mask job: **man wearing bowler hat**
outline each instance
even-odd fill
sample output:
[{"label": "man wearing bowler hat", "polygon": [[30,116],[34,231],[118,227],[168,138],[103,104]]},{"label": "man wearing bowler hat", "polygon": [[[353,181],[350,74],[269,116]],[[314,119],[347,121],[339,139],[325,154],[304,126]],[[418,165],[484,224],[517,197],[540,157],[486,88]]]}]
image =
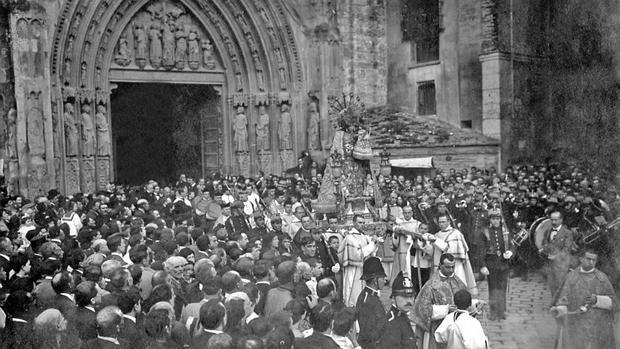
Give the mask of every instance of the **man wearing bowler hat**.
[{"label": "man wearing bowler hat", "polygon": [[361,278],[365,282],[365,286],[359,295],[356,306],[358,314],[359,331],[358,342],[363,349],[372,349],[379,348],[378,345],[384,331],[386,323],[386,314],[380,299],[379,283],[378,280],[387,277],[378,257],[368,257],[363,264],[363,272]]},{"label": "man wearing bowler hat", "polygon": [[384,333],[377,348],[384,349],[396,349],[400,348],[417,349],[416,339],[409,319],[407,315],[409,311],[413,308],[415,293],[411,279],[403,275],[402,271],[398,273],[393,282],[391,296],[393,300],[392,306],[387,315],[387,322]]}]

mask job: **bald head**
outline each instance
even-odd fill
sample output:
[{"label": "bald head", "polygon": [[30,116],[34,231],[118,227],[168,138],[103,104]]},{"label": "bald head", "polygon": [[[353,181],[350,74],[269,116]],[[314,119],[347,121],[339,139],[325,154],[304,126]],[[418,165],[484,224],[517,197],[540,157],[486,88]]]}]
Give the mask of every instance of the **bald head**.
[{"label": "bald head", "polygon": [[317,285],[317,294],[319,298],[325,298],[331,295],[336,290],[336,286],[331,278],[324,278],[320,280],[319,281]]},{"label": "bald head", "polygon": [[116,270],[121,268],[121,263],[115,260],[107,260],[101,265],[101,269],[103,277],[106,278],[110,279]]},{"label": "bald head", "polygon": [[162,285],[167,283],[168,273],[165,271],[158,271],[153,274],[151,282],[152,286],[154,287],[158,285]]},{"label": "bald head", "polygon": [[96,316],[96,320],[98,328],[98,333],[100,336],[111,337],[115,338],[119,331],[119,327],[123,315],[121,310],[116,306],[107,306],[99,311]]}]

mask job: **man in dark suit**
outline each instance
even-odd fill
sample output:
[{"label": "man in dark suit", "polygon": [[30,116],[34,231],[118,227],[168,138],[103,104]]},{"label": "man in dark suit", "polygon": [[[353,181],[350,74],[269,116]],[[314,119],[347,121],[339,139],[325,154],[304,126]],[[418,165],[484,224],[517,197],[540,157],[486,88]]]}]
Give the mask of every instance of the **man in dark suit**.
[{"label": "man in dark suit", "polygon": [[547,257],[545,267],[552,296],[555,296],[561,286],[563,281],[569,270],[573,245],[573,232],[563,225],[563,219],[562,215],[559,211],[555,211],[550,214],[551,224],[551,229],[547,230],[544,235],[543,245],[540,251],[543,255]]},{"label": "man in dark suit", "polygon": [[94,282],[90,281],[84,281],[77,286],[75,292],[75,299],[77,306],[74,318],[71,325],[77,332],[78,337],[83,341],[86,341],[97,338],[97,332],[96,313],[94,307],[94,299],[97,295],[97,289]]},{"label": "man in dark suit", "polygon": [[253,276],[257,279],[256,286],[259,292],[259,300],[255,307],[254,312],[259,315],[263,315],[263,313],[268,291],[272,288],[271,281],[271,277],[273,265],[265,260],[260,260],[255,263],[253,270]]},{"label": "man in dark suit", "polygon": [[108,247],[111,252],[107,260],[115,260],[122,264],[120,265],[124,267],[127,263],[123,257],[125,255],[127,248],[127,243],[120,233],[111,235],[107,239],[107,243]]},{"label": "man in dark suit", "polygon": [[11,240],[5,236],[0,239],[0,269],[4,270],[5,277],[0,279],[0,280],[8,280],[8,274],[10,269],[9,266],[10,256],[13,250],[13,246]]},{"label": "man in dark suit", "polygon": [[226,310],[224,305],[218,300],[212,299],[202,305],[200,309],[200,322],[203,328],[203,330],[193,338],[191,348],[194,349],[201,349],[208,348],[209,339],[215,335],[223,333],[223,328],[225,324]]},{"label": "man in dark suit", "polygon": [[141,313],[141,299],[139,290],[135,287],[131,287],[125,292],[120,294],[118,301],[118,305],[123,314],[123,321],[119,335],[119,338],[126,340],[132,349],[138,349],[143,347],[143,339],[145,335],[142,330],[142,326],[140,317]]},{"label": "man in dark suit", "polygon": [[72,321],[75,315],[77,307],[75,301],[74,296],[71,292],[73,285],[72,275],[65,271],[63,271],[54,275],[51,282],[51,286],[56,293],[55,302],[54,300],[55,306],[63,315],[67,321]]},{"label": "man in dark suit", "polygon": [[9,295],[5,304],[5,309],[8,316],[5,327],[0,333],[0,342],[3,348],[13,348],[28,349],[33,348],[32,329],[32,324],[29,320],[28,309],[32,301],[30,296],[26,291],[18,290],[13,292]]},{"label": "man in dark suit", "polygon": [[41,311],[50,307],[54,307],[55,305],[56,293],[51,285],[52,277],[61,267],[60,260],[48,258],[41,263],[40,268],[41,277],[37,282],[33,292],[34,298],[35,296],[37,306]]},{"label": "man in dark suit", "polygon": [[120,349],[131,348],[124,339],[118,339],[119,331],[119,326],[120,326],[123,314],[119,308],[115,306],[107,306],[98,312],[96,319],[98,328],[98,337],[81,343],[81,349]]},{"label": "man in dark suit", "polygon": [[336,349],[340,347],[335,342],[327,333],[331,332],[331,327],[333,320],[334,313],[330,304],[326,304],[315,306],[311,313],[310,319],[313,329],[313,333],[308,337],[296,340],[294,347],[300,349],[312,349],[316,348],[329,349]]}]

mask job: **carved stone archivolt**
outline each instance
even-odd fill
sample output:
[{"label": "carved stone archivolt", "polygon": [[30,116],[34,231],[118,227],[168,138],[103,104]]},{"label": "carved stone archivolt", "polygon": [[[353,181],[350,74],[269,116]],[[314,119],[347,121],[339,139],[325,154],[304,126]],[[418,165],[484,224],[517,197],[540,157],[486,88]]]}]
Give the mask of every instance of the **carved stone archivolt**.
[{"label": "carved stone archivolt", "polygon": [[[122,71],[126,74],[143,71],[182,73],[222,74],[226,91],[243,93],[244,97],[288,91],[296,91],[304,80],[303,71],[295,38],[283,0],[64,0],[53,38],[51,80],[55,95],[57,128],[54,137],[62,137],[59,156],[62,167],[61,176],[67,193],[99,187],[113,179],[114,156],[111,145],[109,82],[108,77],[112,71]],[[239,103],[224,105],[222,124],[226,130],[223,137],[225,169],[240,168],[242,173],[249,173],[250,169],[263,168],[264,161],[250,154],[250,142],[254,143],[256,131],[254,122],[259,120],[259,110],[243,104],[244,112],[238,113]],[[291,100],[284,106],[267,107],[268,121],[265,141],[259,139],[262,148],[275,154],[282,148],[294,154],[298,149],[292,138],[296,121],[290,115],[303,112],[291,110]],[[84,138],[84,109],[87,103],[92,129],[87,127],[89,138]],[[282,127],[286,130],[284,138],[276,136]],[[272,170],[280,168],[276,161],[271,161]],[[93,160],[92,166],[84,160]]]}]

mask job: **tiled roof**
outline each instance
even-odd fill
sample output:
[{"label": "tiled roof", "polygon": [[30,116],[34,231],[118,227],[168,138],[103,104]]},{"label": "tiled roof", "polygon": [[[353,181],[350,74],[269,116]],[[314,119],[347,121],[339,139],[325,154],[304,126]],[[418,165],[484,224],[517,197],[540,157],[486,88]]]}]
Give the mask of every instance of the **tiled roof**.
[{"label": "tiled roof", "polygon": [[497,145],[501,142],[496,139],[484,135],[474,130],[460,128],[432,117],[417,116],[411,113],[395,110],[388,107],[377,107],[368,109],[367,118],[370,122],[373,141],[373,147],[386,147],[407,146],[412,147],[480,145]]}]

